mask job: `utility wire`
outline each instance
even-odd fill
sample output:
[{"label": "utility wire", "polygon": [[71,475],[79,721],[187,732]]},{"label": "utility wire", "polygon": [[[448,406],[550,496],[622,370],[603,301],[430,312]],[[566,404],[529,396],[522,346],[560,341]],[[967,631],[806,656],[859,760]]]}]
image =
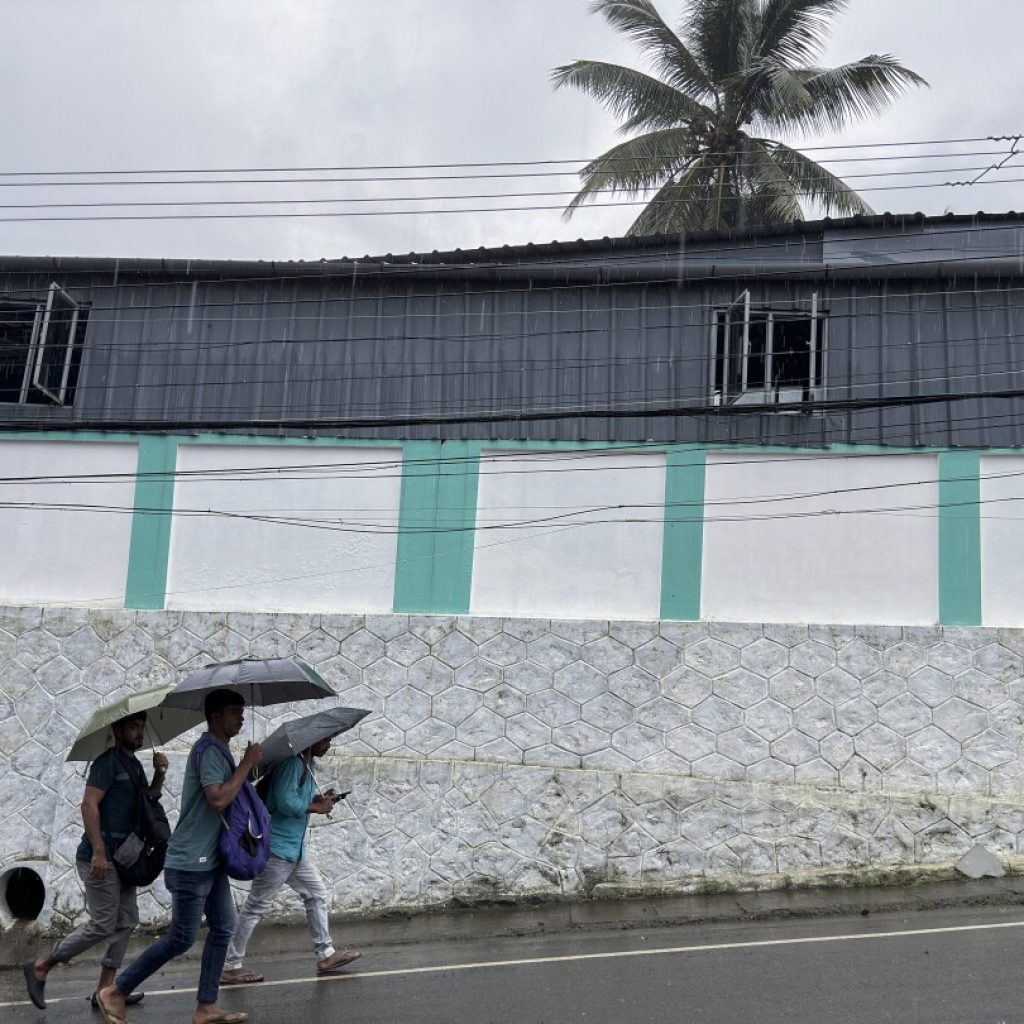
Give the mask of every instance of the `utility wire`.
[{"label": "utility wire", "polygon": [[[0,217],[0,223],[19,223],[153,221],[318,218],[408,217],[412,216],[547,211],[564,209],[562,204],[532,204],[482,207],[452,207],[396,210],[308,211],[224,213],[98,214],[80,215],[44,215]],[[951,181],[864,187],[857,192],[893,191],[909,189],[919,190],[955,187],[979,187],[987,185],[1014,184],[1024,182],[1024,178],[986,179],[973,182]],[[592,210],[670,205],[679,201],[673,198],[629,200],[586,204],[585,209]],[[763,197],[775,195],[806,194],[803,190],[796,189],[777,193],[759,193]],[[706,202],[717,202],[716,197],[707,197]],[[814,201],[812,196],[806,195],[809,200]]]},{"label": "utility wire", "polygon": [[[593,158],[567,158],[521,161],[501,161],[407,164],[304,166],[278,166],[179,168],[52,170],[0,170],[0,177],[101,176],[124,174],[265,173],[282,173],[291,171],[303,173],[354,171],[428,170],[473,167],[499,167],[548,166],[560,164],[589,164]],[[815,152],[857,150],[876,148],[898,148],[928,145],[953,145],[980,142],[1011,142],[1021,135],[989,135],[980,137],[933,139],[851,144],[836,144],[800,147],[803,152]]]},{"label": "utility wire", "polygon": [[[101,208],[153,208],[231,206],[274,206],[298,204],[367,203],[398,203],[546,197],[571,197],[577,194],[577,189],[567,190],[554,190],[472,193],[449,193],[433,195],[401,195],[267,198],[230,199],[220,198],[209,199],[129,200],[85,200],[61,202],[0,203],[0,210],[70,209]],[[1004,168],[1005,160],[997,164],[949,168],[874,172],[844,175],[845,180],[885,177],[919,176],[939,173],[982,172],[972,180],[965,182],[945,181],[942,186],[979,184],[982,174]],[[589,195],[651,192],[660,189],[659,184],[628,189],[615,184],[594,189]],[[707,191],[704,185],[678,185],[676,191]],[[830,181],[831,175],[810,175],[804,182]],[[889,190],[889,186],[879,185],[869,190]],[[935,187],[926,183],[923,187]],[[765,196],[773,193],[758,193]]]},{"label": "utility wire", "polygon": [[[949,483],[971,483],[1024,478],[1024,470],[1012,470],[973,477],[946,476],[807,491],[751,496],[733,496],[724,498],[652,503],[619,503],[587,507],[563,506],[567,511],[551,516],[539,517],[524,521],[499,521],[504,526],[533,526],[575,516],[624,510],[732,507],[799,502],[815,499],[911,488],[939,486]],[[247,517],[265,518],[273,511],[316,511],[324,515],[339,516],[342,512],[363,513],[374,510],[336,508],[312,510],[226,509],[175,508],[171,510],[133,506],[91,505],[78,502],[48,502],[0,500],[0,508],[43,508],[51,510],[95,510],[167,515]],[[444,511],[448,513],[475,511],[479,505],[466,506],[447,506]],[[436,532],[434,527],[408,526],[403,532]],[[295,519],[286,521],[318,523],[339,521],[334,519]],[[989,499],[984,501],[1024,500],[1024,493],[1013,498]],[[390,512],[387,522],[393,522],[398,510],[376,510]],[[548,506],[512,506],[516,508],[552,508]]]},{"label": "utility wire", "polygon": [[[956,403],[979,399],[991,400],[1024,398],[1024,387],[986,391],[890,396],[874,398],[781,402],[761,407],[705,404],[639,405],[622,408],[594,408],[590,406],[570,406],[544,409],[494,408],[446,414],[413,414],[396,416],[242,417],[217,420],[199,417],[192,419],[124,419],[122,413],[108,417],[83,417],[72,422],[77,430],[124,430],[140,433],[251,428],[256,429],[346,429],[444,425],[503,422],[521,423],[568,419],[601,419],[687,417],[743,418],[758,414],[785,412],[842,412]],[[0,429],[47,430],[52,426],[43,420],[0,420]]]},{"label": "utility wire", "polygon": [[[509,180],[566,177],[579,178],[580,170],[559,170],[471,173],[452,174],[337,176],[324,175],[299,177],[228,177],[115,179],[107,180],[67,181],[52,180],[26,181],[0,180],[0,188],[24,188],[39,189],[61,187],[88,188],[217,185],[310,184],[340,184],[355,183],[378,184],[384,182],[492,180]],[[982,157],[1004,157],[1006,149],[994,150],[973,150],[944,153],[919,153],[907,155],[887,155],[860,157],[835,157],[820,161],[823,165],[881,163],[933,160],[949,160]],[[914,170],[896,170],[874,174],[913,175],[981,170],[996,166],[989,163],[985,168],[977,167],[939,168]],[[835,172],[844,179],[864,177],[864,175]]]}]

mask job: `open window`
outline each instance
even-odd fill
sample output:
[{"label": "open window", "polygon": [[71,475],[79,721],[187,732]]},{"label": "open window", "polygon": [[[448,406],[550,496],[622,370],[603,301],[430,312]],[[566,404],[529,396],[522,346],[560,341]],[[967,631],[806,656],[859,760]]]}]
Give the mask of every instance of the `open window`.
[{"label": "open window", "polygon": [[714,359],[711,384],[714,401],[719,404],[761,404],[790,403],[810,400],[824,388],[826,355],[826,321],[819,309],[818,294],[813,294],[810,311],[804,310],[752,306],[749,291],[744,291],[727,307],[715,311],[712,322]]},{"label": "open window", "polygon": [[84,309],[55,282],[48,287],[45,299],[30,301],[0,299],[0,403],[70,405],[73,398],[81,355],[81,329],[84,325]]}]

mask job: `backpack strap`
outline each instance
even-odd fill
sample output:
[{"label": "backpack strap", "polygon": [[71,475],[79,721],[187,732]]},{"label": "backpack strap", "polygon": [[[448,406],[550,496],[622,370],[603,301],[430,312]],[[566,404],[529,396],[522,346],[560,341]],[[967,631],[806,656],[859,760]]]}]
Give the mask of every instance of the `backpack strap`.
[{"label": "backpack strap", "polygon": [[119,746],[114,746],[114,750],[116,758],[125,769],[137,790],[145,790],[149,788],[148,783],[146,779],[144,770],[135,757],[128,756],[121,750]]},{"label": "backpack strap", "polygon": [[193,748],[193,754],[196,759],[196,769],[198,774],[203,756],[210,747],[216,747],[224,757],[233,773],[237,768],[234,758],[228,746],[211,735],[208,734],[200,739]]}]

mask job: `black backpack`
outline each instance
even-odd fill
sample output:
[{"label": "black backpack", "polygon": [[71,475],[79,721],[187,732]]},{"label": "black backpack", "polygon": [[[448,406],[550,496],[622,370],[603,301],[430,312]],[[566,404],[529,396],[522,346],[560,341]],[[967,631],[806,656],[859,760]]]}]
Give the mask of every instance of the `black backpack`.
[{"label": "black backpack", "polygon": [[262,802],[266,805],[268,804],[273,777],[276,765],[264,766],[264,771],[259,777],[253,779],[256,792]]},{"label": "black backpack", "polygon": [[119,749],[116,754],[135,785],[137,798],[135,827],[132,833],[120,843],[114,854],[115,867],[122,882],[127,885],[148,886],[157,879],[163,870],[171,829],[164,809],[158,797],[150,791],[142,768],[134,758],[126,758]]}]

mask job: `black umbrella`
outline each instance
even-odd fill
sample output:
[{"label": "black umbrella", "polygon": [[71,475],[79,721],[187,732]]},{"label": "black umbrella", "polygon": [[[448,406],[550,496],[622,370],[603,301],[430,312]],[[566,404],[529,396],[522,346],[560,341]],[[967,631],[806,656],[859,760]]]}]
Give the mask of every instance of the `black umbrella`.
[{"label": "black umbrella", "polygon": [[325,739],[331,738],[352,728],[372,712],[364,709],[339,707],[321,711],[283,723],[261,743],[264,764],[269,766],[285,760]]},{"label": "black umbrella", "polygon": [[164,706],[191,709],[202,709],[206,695],[216,689],[226,688],[241,694],[248,706],[260,706],[337,696],[335,692],[315,670],[300,659],[240,659],[233,661],[209,664],[189,674],[163,701]]}]

